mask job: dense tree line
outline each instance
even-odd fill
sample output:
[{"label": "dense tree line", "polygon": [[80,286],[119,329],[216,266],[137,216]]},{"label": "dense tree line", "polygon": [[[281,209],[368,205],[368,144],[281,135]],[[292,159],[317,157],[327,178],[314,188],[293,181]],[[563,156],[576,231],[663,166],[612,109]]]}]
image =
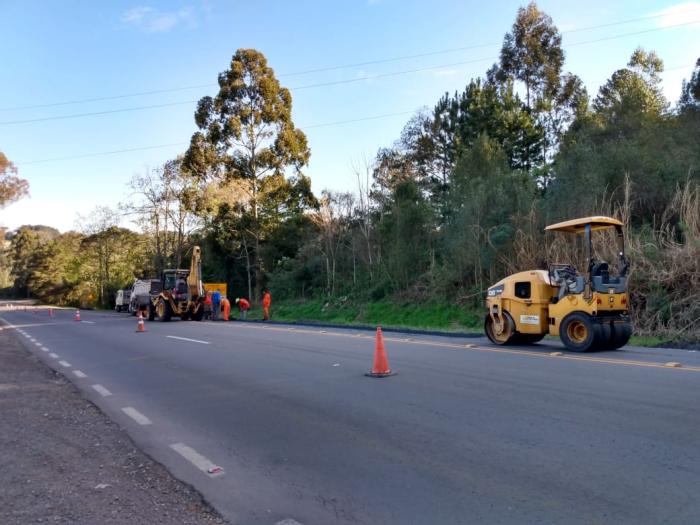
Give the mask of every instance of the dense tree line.
[{"label": "dense tree line", "polygon": [[480,307],[485,287],[512,271],[546,265],[547,260],[564,256],[567,247],[544,237],[542,229],[548,222],[601,213],[618,215],[628,223],[635,315],[649,331],[679,330],[698,335],[700,240],[700,58],[677,103],[665,100],[659,84],[664,62],[654,52],[638,48],[593,96],[577,76],[566,71],[560,33],[550,17],[532,3],[520,9],[511,29],[505,36],[499,60],[480,77],[469,80],[462,91],[447,94],[409,120],[395,143],[380,149],[374,159],[356,167],[357,192],[312,194],[310,180],[302,173],[311,153],[304,133],[293,125],[291,93],[279,83],[261,52],[239,49],[219,79],[219,93],[201,100],[194,115],[198,129],[184,155],[132,181],[134,201],[120,210],[139,222],[142,234],[119,228],[105,209],[86,222],[82,232],[59,235],[22,228],[12,238],[8,254],[15,291],[74,303],[88,297],[106,304],[113,291],[138,275],[156,274],[166,266],[185,266],[191,245],[203,246],[205,280],[228,282],[234,294],[259,299],[261,287],[270,286],[278,299],[329,298],[364,302],[390,297],[403,301],[456,301],[468,308]]}]

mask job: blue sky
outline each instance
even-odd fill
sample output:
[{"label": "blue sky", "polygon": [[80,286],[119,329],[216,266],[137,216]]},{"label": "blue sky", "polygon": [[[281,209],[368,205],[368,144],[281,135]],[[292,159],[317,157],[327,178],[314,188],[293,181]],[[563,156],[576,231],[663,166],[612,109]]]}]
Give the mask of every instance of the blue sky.
[{"label": "blue sky", "polygon": [[[423,106],[432,106],[443,93],[462,89],[470,78],[482,75],[497,57],[501,42],[523,1],[492,2],[377,0],[219,2],[198,0],[162,2],[143,0],[113,2],[2,0],[0,63],[4,74],[0,87],[0,150],[19,166],[20,175],[30,181],[31,197],[0,211],[0,225],[14,228],[22,224],[50,224],[64,231],[75,227],[76,212],[85,215],[97,205],[115,206],[130,199],[127,183],[132,176],[183,152],[185,144],[78,159],[35,163],[41,160],[187,142],[195,129],[193,114],[196,99],[215,94],[216,75],[227,67],[236,48],[253,47],[263,52],[285,86],[292,88],[295,124],[306,129],[312,154],[307,171],[315,189],[353,190],[356,184],[351,166],[373,157],[379,147],[391,145],[411,114]],[[670,70],[663,74],[665,95],[674,103],[700,52],[700,22],[700,2],[591,0],[586,3],[548,0],[537,3],[562,31],[567,60],[564,68],[581,76],[592,95],[614,70],[624,66],[636,45],[656,50]],[[483,47],[307,74],[294,74],[309,70],[477,45],[490,44]],[[210,84],[199,88],[107,100],[25,109],[10,108]],[[18,123],[10,122],[173,103],[164,107],[74,118]],[[402,112],[398,115],[339,125],[312,127],[317,125]],[[307,85],[355,79],[359,81],[329,86],[296,89]],[[365,79],[374,75],[427,68],[420,72]],[[648,32],[586,44],[582,42],[642,31]],[[628,23],[621,22],[661,14],[654,18]],[[588,31],[585,27],[616,24]]]}]

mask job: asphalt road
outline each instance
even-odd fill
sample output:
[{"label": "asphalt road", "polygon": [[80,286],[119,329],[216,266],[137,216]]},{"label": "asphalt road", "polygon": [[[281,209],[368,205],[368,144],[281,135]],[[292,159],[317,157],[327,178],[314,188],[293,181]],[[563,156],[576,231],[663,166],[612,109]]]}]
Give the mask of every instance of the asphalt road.
[{"label": "asphalt road", "polygon": [[574,523],[700,523],[700,409],[700,352],[629,348],[620,351],[578,355],[551,344],[514,348],[494,347],[484,340],[384,334],[390,365],[399,375],[382,379],[364,377],[372,362],[375,334],[362,331],[238,323],[184,322],[146,323],[147,333],[135,333],[135,319],[125,314],[82,312],[82,322],[72,321],[73,311],[56,311],[53,318],[44,310],[37,313],[12,311],[0,312],[30,350],[75,382],[85,394],[127,430],[141,448],[199,491],[232,522],[244,524],[300,524],[361,523],[371,524]]}]

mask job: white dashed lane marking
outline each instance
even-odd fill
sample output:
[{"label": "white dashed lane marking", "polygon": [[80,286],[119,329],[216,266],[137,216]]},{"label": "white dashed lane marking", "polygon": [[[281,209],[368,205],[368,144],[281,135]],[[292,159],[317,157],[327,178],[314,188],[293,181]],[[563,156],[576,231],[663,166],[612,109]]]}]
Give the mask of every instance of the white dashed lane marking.
[{"label": "white dashed lane marking", "polygon": [[59,356],[57,354],[53,353],[49,353],[49,356],[55,359],[57,359]]},{"label": "white dashed lane marking", "polygon": [[34,343],[37,347],[41,347],[43,345],[40,342],[36,341]]},{"label": "white dashed lane marking", "polygon": [[94,321],[82,321],[82,323],[92,324],[96,324],[95,323]]},{"label": "white dashed lane marking", "polygon": [[50,352],[50,350],[46,347],[43,346],[41,347],[42,351],[46,352]]},{"label": "white dashed lane marking", "polygon": [[202,344],[210,344],[210,342],[199,340],[182,337],[168,335],[167,338],[191,342]]},{"label": "white dashed lane marking", "polygon": [[92,385],[92,388],[98,392],[98,393],[104,397],[113,395],[112,394],[108,389],[107,389],[103,386],[99,384],[94,384],[96,385]]},{"label": "white dashed lane marking", "polygon": [[208,459],[200,454],[195,450],[188,446],[182,443],[175,443],[170,445],[170,448],[179,454],[197,468],[206,474],[212,476],[223,474],[223,470]]},{"label": "white dashed lane marking", "polygon": [[130,417],[140,425],[150,425],[152,424],[151,420],[134,408],[132,407],[125,407],[121,409],[124,413]]},{"label": "white dashed lane marking", "polygon": [[60,363],[59,364],[64,367],[71,367],[71,364],[63,360],[62,360],[58,362]]},{"label": "white dashed lane marking", "polygon": [[87,377],[87,375],[81,371],[79,370],[75,370],[74,369],[73,374],[79,378],[83,378]]}]

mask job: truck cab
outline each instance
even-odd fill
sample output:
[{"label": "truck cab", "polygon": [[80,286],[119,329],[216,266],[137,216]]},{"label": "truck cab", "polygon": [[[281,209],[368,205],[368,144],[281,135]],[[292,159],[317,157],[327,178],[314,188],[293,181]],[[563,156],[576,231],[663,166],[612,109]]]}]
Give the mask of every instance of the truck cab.
[{"label": "truck cab", "polygon": [[122,289],[117,291],[115,299],[115,309],[118,313],[129,309],[130,298],[131,294],[131,289]]}]

